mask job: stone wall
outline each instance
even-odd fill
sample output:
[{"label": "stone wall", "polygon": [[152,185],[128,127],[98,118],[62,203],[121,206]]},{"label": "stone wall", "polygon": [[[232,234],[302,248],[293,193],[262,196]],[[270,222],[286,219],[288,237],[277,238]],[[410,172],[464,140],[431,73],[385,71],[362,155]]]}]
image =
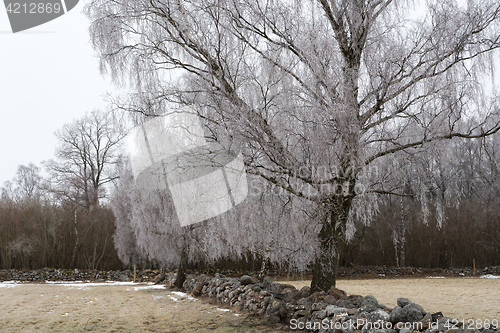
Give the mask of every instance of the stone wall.
[{"label": "stone wall", "polygon": [[[226,277],[217,274],[213,277],[203,275],[188,277],[182,288],[197,297],[207,297],[215,299],[219,303],[234,306],[262,316],[266,316],[270,323],[281,323],[293,329],[315,332],[360,333],[411,333],[416,331],[430,333],[446,332],[455,328],[452,319],[444,316],[441,312],[433,313],[426,312],[420,305],[416,304],[405,298],[397,299],[397,305],[393,310],[380,303],[372,296],[349,295],[336,288],[332,288],[327,292],[318,292],[311,295],[309,286],[298,290],[293,286],[274,282],[269,278],[265,278],[263,282],[259,283],[249,276],[245,275],[240,278]],[[486,333],[498,332],[498,327],[492,326],[487,329],[483,327],[475,331]],[[456,333],[466,332],[473,333],[456,325]]]}]

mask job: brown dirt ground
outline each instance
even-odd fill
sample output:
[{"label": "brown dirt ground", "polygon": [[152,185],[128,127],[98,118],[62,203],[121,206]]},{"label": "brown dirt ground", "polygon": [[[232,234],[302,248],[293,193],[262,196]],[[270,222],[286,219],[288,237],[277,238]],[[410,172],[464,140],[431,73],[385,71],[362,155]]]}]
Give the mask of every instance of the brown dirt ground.
[{"label": "brown dirt ground", "polygon": [[265,325],[262,319],[232,309],[228,310],[219,305],[212,305],[205,301],[183,297],[175,294],[173,290],[144,288],[146,285],[71,286],[42,284],[17,284],[17,285],[0,287],[0,332],[82,332],[86,331],[97,332],[277,332]]},{"label": "brown dirt ground", "polygon": [[[401,279],[380,279],[358,280],[337,280],[337,287],[345,291],[349,295],[355,294],[362,295],[373,295],[380,303],[392,308],[397,305],[396,300],[400,297],[408,298],[412,301],[423,306],[426,311],[431,312],[441,311],[445,316],[462,320],[472,318],[479,320],[494,319],[500,322],[500,279],[472,278],[405,278]],[[309,280],[301,281],[283,281],[299,288],[311,285]]]}]

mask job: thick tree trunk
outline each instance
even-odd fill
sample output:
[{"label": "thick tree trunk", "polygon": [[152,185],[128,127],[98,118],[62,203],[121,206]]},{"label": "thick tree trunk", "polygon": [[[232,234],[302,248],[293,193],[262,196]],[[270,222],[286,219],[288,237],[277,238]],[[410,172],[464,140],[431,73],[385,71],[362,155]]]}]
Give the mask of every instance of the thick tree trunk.
[{"label": "thick tree trunk", "polygon": [[320,249],[321,253],[317,257],[313,269],[313,277],[311,283],[311,292],[322,291],[328,291],[333,286],[335,286],[336,282],[337,272],[340,260],[341,247],[343,243],[343,228],[340,223],[339,223],[335,229],[335,221],[324,223],[320,232],[320,237],[321,245]]},{"label": "thick tree trunk", "polygon": [[345,233],[348,215],[351,208],[352,200],[354,197],[354,180],[350,181],[347,193],[337,193],[336,197],[332,198],[332,202],[323,206],[324,212],[322,228],[319,235],[320,241],[320,252],[316,258],[313,268],[313,275],[311,283],[311,293],[319,291],[327,291],[336,284],[336,278],[341,256],[345,242]]},{"label": "thick tree trunk", "polygon": [[183,283],[185,282],[186,278],[186,272],[188,263],[188,259],[187,252],[186,248],[184,247],[181,252],[181,256],[178,269],[177,272],[176,279],[174,282],[174,286],[177,288],[182,289]]}]

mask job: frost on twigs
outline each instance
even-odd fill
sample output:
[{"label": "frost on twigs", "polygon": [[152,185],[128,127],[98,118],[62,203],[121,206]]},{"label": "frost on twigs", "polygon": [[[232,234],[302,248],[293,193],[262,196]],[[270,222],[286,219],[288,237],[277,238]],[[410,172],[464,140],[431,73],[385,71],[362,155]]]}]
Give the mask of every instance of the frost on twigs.
[{"label": "frost on twigs", "polygon": [[222,214],[241,202],[246,198],[248,191],[245,170],[241,153],[237,153],[225,151],[223,147],[213,143],[209,145],[205,139],[203,129],[197,114],[189,108],[185,107],[154,118],[135,128],[132,132],[129,139],[130,155],[133,173],[138,187],[169,191],[173,200],[178,220],[183,227],[197,223]]}]

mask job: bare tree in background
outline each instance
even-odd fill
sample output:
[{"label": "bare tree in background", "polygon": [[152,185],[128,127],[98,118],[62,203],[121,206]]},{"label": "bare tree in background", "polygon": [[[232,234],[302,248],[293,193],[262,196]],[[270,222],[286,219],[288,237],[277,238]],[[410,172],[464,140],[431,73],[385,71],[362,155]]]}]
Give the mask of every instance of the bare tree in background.
[{"label": "bare tree in background", "polygon": [[117,166],[121,161],[122,157],[119,148],[122,140],[126,134],[123,124],[112,115],[97,111],[92,111],[81,118],[63,126],[63,128],[55,133],[59,141],[59,145],[56,150],[56,160],[51,160],[45,163],[51,174],[52,189],[64,197],[69,198],[88,210],[98,205],[100,199],[104,194],[104,185],[109,183],[118,178],[118,170]]},{"label": "bare tree in background", "polygon": [[42,178],[40,175],[40,168],[31,162],[30,164],[26,165],[19,165],[17,169],[15,179],[14,177],[13,182],[9,181],[5,182],[3,188],[1,188],[5,195],[15,200],[28,199],[34,199],[38,198],[41,194],[43,190]]},{"label": "bare tree in background", "polygon": [[[430,143],[455,138],[483,138],[499,131],[499,106],[493,92],[483,87],[500,44],[500,4],[496,1],[428,1],[416,4],[386,0],[321,0],[299,1],[217,0],[202,1],[158,0],[92,0],[86,8],[92,23],[90,30],[92,40],[101,57],[102,69],[119,82],[130,82],[138,91],[138,99],[169,104],[193,104],[197,106],[215,140],[239,145],[245,154],[248,171],[259,176],[291,193],[314,203],[318,213],[310,222],[319,225],[317,233],[320,249],[313,266],[312,291],[327,290],[335,284],[336,272],[346,233],[352,234],[350,219],[355,215],[368,223],[376,210],[373,194],[405,195],[402,187],[394,186],[393,175],[367,171],[395,155],[424,153]],[[133,111],[150,112],[142,103],[123,106]]]},{"label": "bare tree in background", "polygon": [[[64,125],[62,129],[55,133],[60,143],[56,150],[56,160],[51,160],[45,163],[51,175],[50,180],[50,190],[65,200],[71,202],[74,207],[74,223],[75,243],[70,268],[74,265],[81,236],[78,229],[78,215],[79,209],[86,214],[92,213],[99,205],[105,193],[104,186],[118,178],[118,165],[122,160],[120,149],[121,141],[126,134],[124,124],[111,113],[106,113],[94,111],[69,124]],[[97,252],[95,253],[91,262],[96,263]],[[95,239],[95,249],[100,240]]]}]

